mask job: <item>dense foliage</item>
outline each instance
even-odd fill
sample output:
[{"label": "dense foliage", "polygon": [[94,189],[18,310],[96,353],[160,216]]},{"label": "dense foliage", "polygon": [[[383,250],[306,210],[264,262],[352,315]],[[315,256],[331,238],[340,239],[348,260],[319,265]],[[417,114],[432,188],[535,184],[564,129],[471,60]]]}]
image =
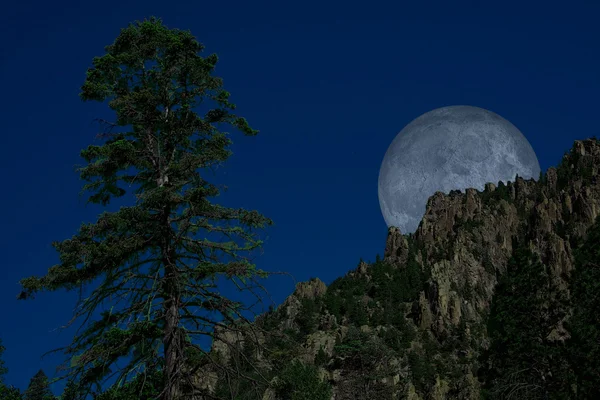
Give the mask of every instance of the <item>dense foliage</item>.
[{"label": "dense foliage", "polygon": [[326,382],[322,382],[319,377],[316,368],[311,365],[305,365],[296,360],[289,364],[286,368],[282,370],[275,385],[275,392],[277,399],[286,400],[330,400],[332,392],[330,384]]},{"label": "dense foliage", "polygon": [[595,224],[588,232],[587,240],[578,248],[575,256],[576,268],[573,275],[571,288],[572,294],[573,315],[569,321],[567,327],[571,334],[571,338],[569,342],[570,359],[576,373],[577,399],[585,399],[600,398],[600,263],[600,217],[598,217]]},{"label": "dense foliage", "polygon": [[565,300],[561,291],[554,284],[551,273],[541,261],[538,255],[533,253],[526,244],[520,244],[515,240],[513,244],[513,255],[510,259],[506,270],[496,288],[488,322],[488,333],[491,345],[482,358],[483,367],[479,371],[484,384],[484,397],[492,399],[512,398],[527,399],[544,399],[551,395],[555,398],[570,398],[569,388],[563,385],[570,374],[569,368],[563,368],[564,364],[558,361],[566,358],[566,350],[561,341],[551,339],[550,334],[565,316]]},{"label": "dense foliage", "polygon": [[51,391],[49,381],[46,375],[43,370],[39,370],[31,379],[28,387],[25,391],[23,397],[24,400],[55,400],[55,397]]},{"label": "dense foliage", "polygon": [[[580,244],[575,252],[575,268],[570,279],[570,298],[559,288],[555,286],[550,271],[526,245],[515,243],[515,250],[507,269],[496,289],[488,325],[488,333],[491,343],[489,350],[483,354],[480,376],[484,385],[483,396],[492,399],[512,398],[527,399],[589,399],[600,398],[600,306],[597,294],[600,290],[600,218],[588,231],[586,240]],[[555,329],[563,319],[567,337],[557,338]],[[565,319],[567,311],[572,310],[572,315]]]}]

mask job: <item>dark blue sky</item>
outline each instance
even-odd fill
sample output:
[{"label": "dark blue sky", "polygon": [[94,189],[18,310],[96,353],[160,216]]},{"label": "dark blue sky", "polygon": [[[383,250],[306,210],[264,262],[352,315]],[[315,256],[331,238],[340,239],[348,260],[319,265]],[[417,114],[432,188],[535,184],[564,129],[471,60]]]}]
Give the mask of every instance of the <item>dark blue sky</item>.
[{"label": "dark blue sky", "polygon": [[[530,141],[544,170],[557,163],[575,140],[598,135],[600,5],[552,2],[337,2],[254,2],[246,1],[180,2],[111,0],[100,2],[75,2],[17,1],[0,9],[0,73],[2,132],[0,167],[2,180],[0,250],[2,257],[0,299],[3,309],[0,333],[6,347],[7,382],[24,389],[32,375],[41,367],[52,377],[61,355],[39,359],[44,352],[68,343],[74,332],[55,330],[70,320],[75,296],[60,292],[39,295],[34,301],[16,301],[19,278],[43,273],[59,259],[50,244],[73,236],[82,222],[93,222],[102,210],[99,206],[85,206],[85,199],[78,196],[82,183],[72,166],[83,162],[78,152],[92,142],[99,129],[92,119],[113,117],[106,104],[80,102],[78,94],[93,56],[100,56],[127,23],[155,14],[170,28],[189,29],[206,47],[206,54],[216,52],[220,58],[217,70],[238,109],[261,134],[253,139],[234,134],[233,158],[212,180],[230,186],[221,199],[227,205],[257,209],[276,221],[257,265],[264,269],[290,271],[299,282],[316,275],[328,283],[356,266],[360,257],[370,260],[383,251],[387,230],[379,208],[377,193],[378,170],[387,147],[398,132],[414,118],[437,107],[462,104],[491,109],[517,126]],[[295,288],[290,277],[272,277],[265,284],[278,304]],[[401,3],[424,4],[401,7]]]}]

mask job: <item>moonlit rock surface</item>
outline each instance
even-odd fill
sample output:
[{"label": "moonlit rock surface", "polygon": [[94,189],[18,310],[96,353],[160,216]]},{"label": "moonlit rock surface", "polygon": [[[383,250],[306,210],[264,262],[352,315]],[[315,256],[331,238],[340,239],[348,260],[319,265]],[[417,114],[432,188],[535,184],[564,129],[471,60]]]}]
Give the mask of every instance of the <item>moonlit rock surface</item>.
[{"label": "moonlit rock surface", "polygon": [[424,114],[411,122],[393,140],[384,157],[379,174],[378,191],[380,206],[387,225],[399,227],[403,234],[412,233],[416,230],[424,214],[428,198],[437,191],[448,193],[452,190],[462,190],[473,188],[483,191],[486,182],[495,183],[513,181],[517,174],[525,179],[539,179],[540,167],[535,152],[523,134],[512,124],[495,113],[473,106],[451,106],[437,109]]}]

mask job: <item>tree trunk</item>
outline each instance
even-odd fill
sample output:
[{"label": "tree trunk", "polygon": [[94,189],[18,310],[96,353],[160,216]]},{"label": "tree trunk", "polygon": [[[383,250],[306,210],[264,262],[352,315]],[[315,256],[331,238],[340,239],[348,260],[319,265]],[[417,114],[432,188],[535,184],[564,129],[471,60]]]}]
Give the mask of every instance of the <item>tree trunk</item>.
[{"label": "tree trunk", "polygon": [[163,220],[164,235],[163,260],[163,265],[165,269],[163,284],[163,304],[165,315],[165,323],[163,340],[165,363],[165,379],[166,385],[163,397],[163,400],[177,400],[181,395],[180,385],[181,381],[181,374],[183,370],[183,356],[181,338],[178,331],[180,320],[179,316],[180,302],[180,295],[178,287],[178,279],[177,268],[175,264],[175,258],[170,243],[170,238],[171,228],[169,223],[170,207],[166,207],[164,211]]},{"label": "tree trunk", "polygon": [[179,324],[179,314],[178,299],[173,296],[165,300],[164,306],[165,312],[165,330],[163,339],[165,363],[165,371],[166,387],[163,398],[165,400],[173,400],[177,399],[180,393],[179,383],[181,380],[179,374],[181,371],[181,350],[180,335],[177,334],[177,328]]}]

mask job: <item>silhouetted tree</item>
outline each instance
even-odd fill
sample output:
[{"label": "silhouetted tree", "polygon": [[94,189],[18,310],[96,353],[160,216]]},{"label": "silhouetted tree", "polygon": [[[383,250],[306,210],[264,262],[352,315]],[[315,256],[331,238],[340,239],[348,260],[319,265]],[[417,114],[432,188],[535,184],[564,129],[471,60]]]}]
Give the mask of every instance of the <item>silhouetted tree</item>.
[{"label": "silhouetted tree", "polygon": [[[207,171],[228,159],[231,154],[229,134],[218,130],[219,125],[230,124],[250,136],[257,134],[244,119],[230,113],[234,108],[220,78],[211,75],[217,61],[215,54],[203,58],[198,53],[204,48],[189,32],[166,28],[156,17],[124,28],[104,56],[94,58],[80,95],[83,100],[108,101],[110,108],[116,112],[116,123],[105,122],[112,130],[102,135],[103,145],[90,145],[81,154],[88,164],[78,169],[86,183],[83,190],[92,192],[88,202],[106,205],[113,199],[127,195],[126,188],[134,186],[135,205],[121,208],[115,212],[104,212],[95,223],[83,224],[76,235],[62,242],[52,243],[60,255],[60,263],[50,268],[45,276],[22,279],[21,299],[28,298],[41,291],[82,289],[93,283],[98,283],[89,295],[81,298],[76,316],[87,320],[99,310],[102,316],[84,329],[65,350],[70,359],[67,375],[76,379],[82,390],[100,389],[100,383],[116,374],[118,387],[164,360],[160,368],[164,381],[163,400],[174,400],[188,390],[196,390],[193,377],[214,359],[190,339],[201,335],[212,336],[215,325],[222,328],[219,332],[238,329],[234,321],[250,322],[243,316],[243,304],[228,299],[215,290],[217,275],[223,275],[242,289],[248,289],[248,280],[269,275],[255,267],[248,255],[262,244],[253,230],[273,223],[257,212],[224,207],[210,202],[221,190],[206,180]],[[202,103],[210,107],[202,117],[191,110]],[[129,359],[125,367],[110,371],[122,357]],[[113,303],[109,311],[100,307],[104,302]],[[222,333],[214,332],[215,339],[223,338]]]},{"label": "silhouetted tree", "polygon": [[47,377],[43,370],[39,370],[31,379],[27,389],[25,390],[23,398],[25,400],[54,400],[56,399],[52,392],[50,388],[49,382]]},{"label": "silhouetted tree", "polygon": [[82,395],[81,391],[77,385],[74,381],[68,381],[64,388],[63,392],[59,398],[61,400],[82,400]]}]

